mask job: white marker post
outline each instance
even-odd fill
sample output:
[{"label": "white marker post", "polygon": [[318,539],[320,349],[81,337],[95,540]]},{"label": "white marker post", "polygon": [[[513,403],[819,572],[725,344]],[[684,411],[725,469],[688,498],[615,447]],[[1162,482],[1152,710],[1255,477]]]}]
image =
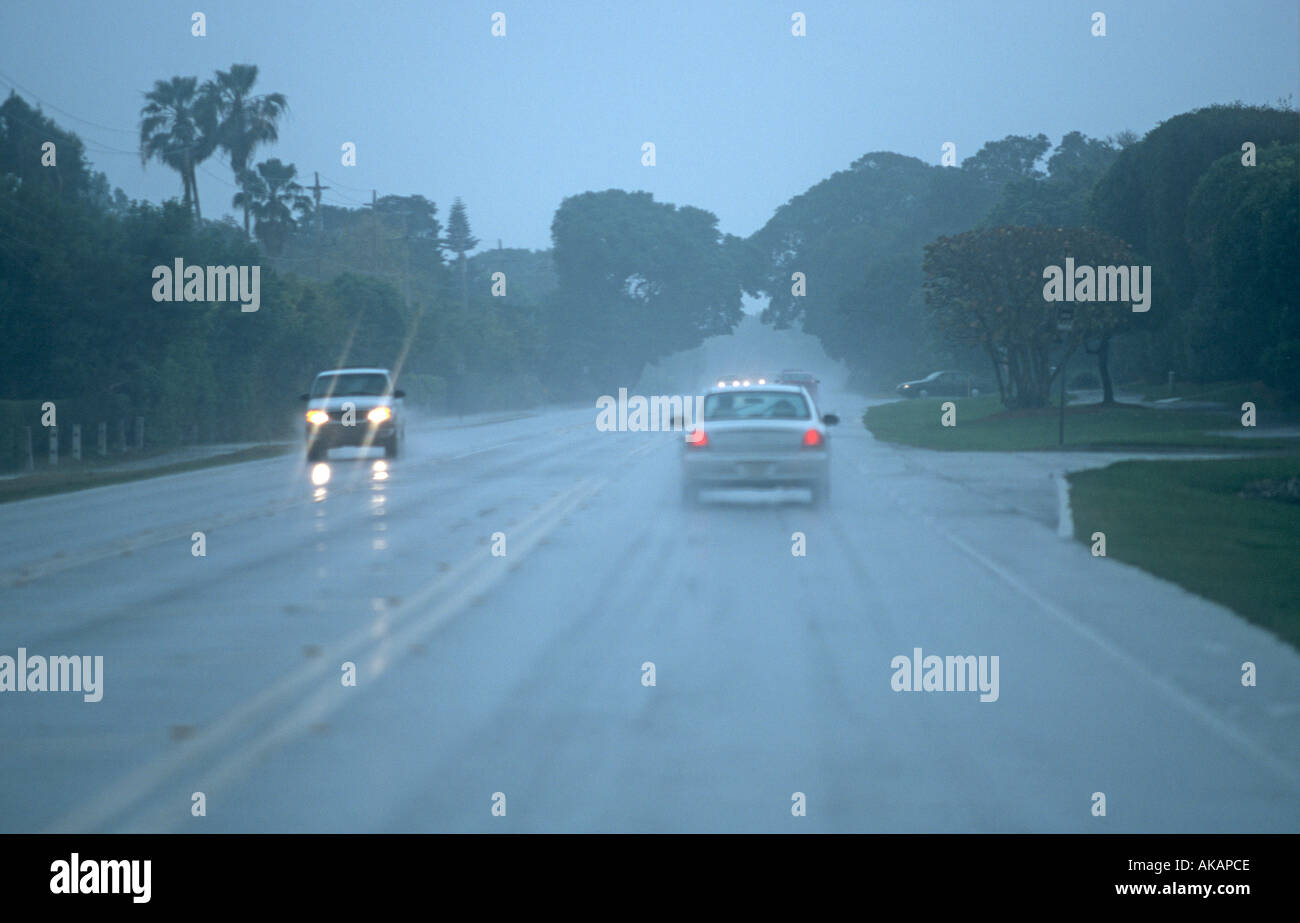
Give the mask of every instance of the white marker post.
[{"label": "white marker post", "polygon": [[1058,436],[1058,446],[1063,447],[1064,443],[1064,428],[1066,393],[1065,387],[1066,371],[1066,364],[1069,356],[1068,339],[1073,327],[1073,306],[1065,302],[1060,302],[1058,308],[1057,329],[1062,335],[1063,350],[1060,368],[1057,370],[1060,377],[1060,402]]}]

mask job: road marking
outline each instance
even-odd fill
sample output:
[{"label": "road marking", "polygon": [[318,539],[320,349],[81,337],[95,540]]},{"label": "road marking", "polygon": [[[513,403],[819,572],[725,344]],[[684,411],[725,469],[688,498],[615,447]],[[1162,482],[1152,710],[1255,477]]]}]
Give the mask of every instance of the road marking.
[{"label": "road marking", "polygon": [[[345,660],[353,660],[362,669],[375,667],[376,659],[362,656],[376,646],[370,625],[323,650],[322,656],[280,678],[277,682],[234,708],[187,741],[127,775],[80,808],[64,815],[47,830],[52,833],[88,832],[101,827],[173,779],[186,764],[245,735],[253,719],[272,710],[309,683],[323,678]],[[433,630],[502,578],[506,572],[501,559],[491,557],[488,547],[480,548],[406,598],[403,604],[389,613],[390,624],[401,627],[401,633],[379,643],[407,643]],[[604,487],[608,480],[584,480],[550,499],[516,529],[524,535],[512,538],[510,562],[517,563],[547,535],[561,525],[568,514]],[[259,752],[277,743],[282,735],[305,726],[291,718],[261,736],[257,744],[242,748],[218,766],[228,768],[247,764],[239,755]],[[416,610],[441,594],[447,598],[408,628],[404,624],[417,614]],[[360,686],[346,690],[352,694],[364,687]],[[228,774],[210,771],[225,780]]]},{"label": "road marking", "polygon": [[1171,681],[1154,673],[1149,666],[1109,641],[1050,600],[1044,597],[1015,575],[983,554],[940,524],[933,517],[914,509],[895,495],[895,503],[903,509],[918,513],[936,531],[952,544],[1041,608],[1045,612],[1151,683],[1168,699],[1199,719],[1233,743],[1242,752],[1253,757],[1290,785],[1300,788],[1300,773],[1254,740],[1223,720],[1214,712]]}]

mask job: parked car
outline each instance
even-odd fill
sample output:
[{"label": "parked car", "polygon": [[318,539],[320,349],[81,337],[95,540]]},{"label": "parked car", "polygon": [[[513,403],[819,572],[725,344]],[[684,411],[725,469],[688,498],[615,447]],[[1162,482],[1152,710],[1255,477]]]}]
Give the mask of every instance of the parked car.
[{"label": "parked car", "polygon": [[345,446],[382,447],[387,458],[397,457],[402,446],[405,434],[404,391],[394,389],[392,377],[386,368],[344,368],[320,372],[315,378],[309,393],[301,395],[300,399],[307,402],[305,435],[308,461],[324,460],[330,448]]},{"label": "parked car", "polygon": [[830,497],[829,441],[827,428],[840,422],[833,413],[818,417],[816,407],[803,387],[793,385],[740,388],[711,388],[704,396],[702,419],[685,436],[682,453],[682,479],[683,503],[696,505],[701,489],[740,487],[802,487],[810,489],[812,503],[818,506]]},{"label": "parked car", "polygon": [[923,378],[902,383],[897,386],[896,391],[899,395],[910,398],[940,396],[976,396],[981,392],[975,378],[970,373],[950,370],[933,372]]}]

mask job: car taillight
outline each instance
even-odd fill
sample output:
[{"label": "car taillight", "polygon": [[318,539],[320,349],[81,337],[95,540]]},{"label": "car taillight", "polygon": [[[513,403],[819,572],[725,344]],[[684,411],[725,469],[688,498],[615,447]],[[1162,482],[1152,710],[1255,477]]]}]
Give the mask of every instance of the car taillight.
[{"label": "car taillight", "polygon": [[805,447],[820,447],[824,445],[824,441],[820,432],[816,429],[810,428],[803,434],[802,445]]},{"label": "car taillight", "polygon": [[686,444],[688,447],[701,448],[708,446],[708,439],[706,433],[701,429],[693,429],[686,436]]}]

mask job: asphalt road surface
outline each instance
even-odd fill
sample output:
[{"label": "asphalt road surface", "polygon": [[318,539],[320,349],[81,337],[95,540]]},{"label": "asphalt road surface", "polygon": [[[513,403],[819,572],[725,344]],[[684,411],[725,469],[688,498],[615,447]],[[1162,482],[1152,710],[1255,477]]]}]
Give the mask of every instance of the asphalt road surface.
[{"label": "asphalt road surface", "polygon": [[[412,425],[405,454],[378,471],[372,458],[335,456],[321,485],[299,454],[0,506],[0,654],[103,656],[102,701],[87,703],[79,693],[0,692],[0,831],[578,831],[1159,832],[1300,831],[1300,655],[1222,608],[1058,536],[1057,471],[1112,460],[1100,455],[934,453],[879,444],[860,426],[861,397],[826,401],[845,421],[833,432],[833,494],[826,509],[809,509],[801,494],[714,493],[696,510],[679,503],[678,433],[599,433],[594,409],[562,410],[478,426]],[[998,656],[997,700],[969,691],[894,691],[894,657]],[[1241,685],[1242,662],[1256,664],[1258,686]],[[1096,792],[1105,793],[1106,816],[1093,816]],[[504,533],[505,556],[493,555],[493,533]],[[207,554],[191,553],[200,530]],[[791,554],[800,532],[807,554]]]}]

